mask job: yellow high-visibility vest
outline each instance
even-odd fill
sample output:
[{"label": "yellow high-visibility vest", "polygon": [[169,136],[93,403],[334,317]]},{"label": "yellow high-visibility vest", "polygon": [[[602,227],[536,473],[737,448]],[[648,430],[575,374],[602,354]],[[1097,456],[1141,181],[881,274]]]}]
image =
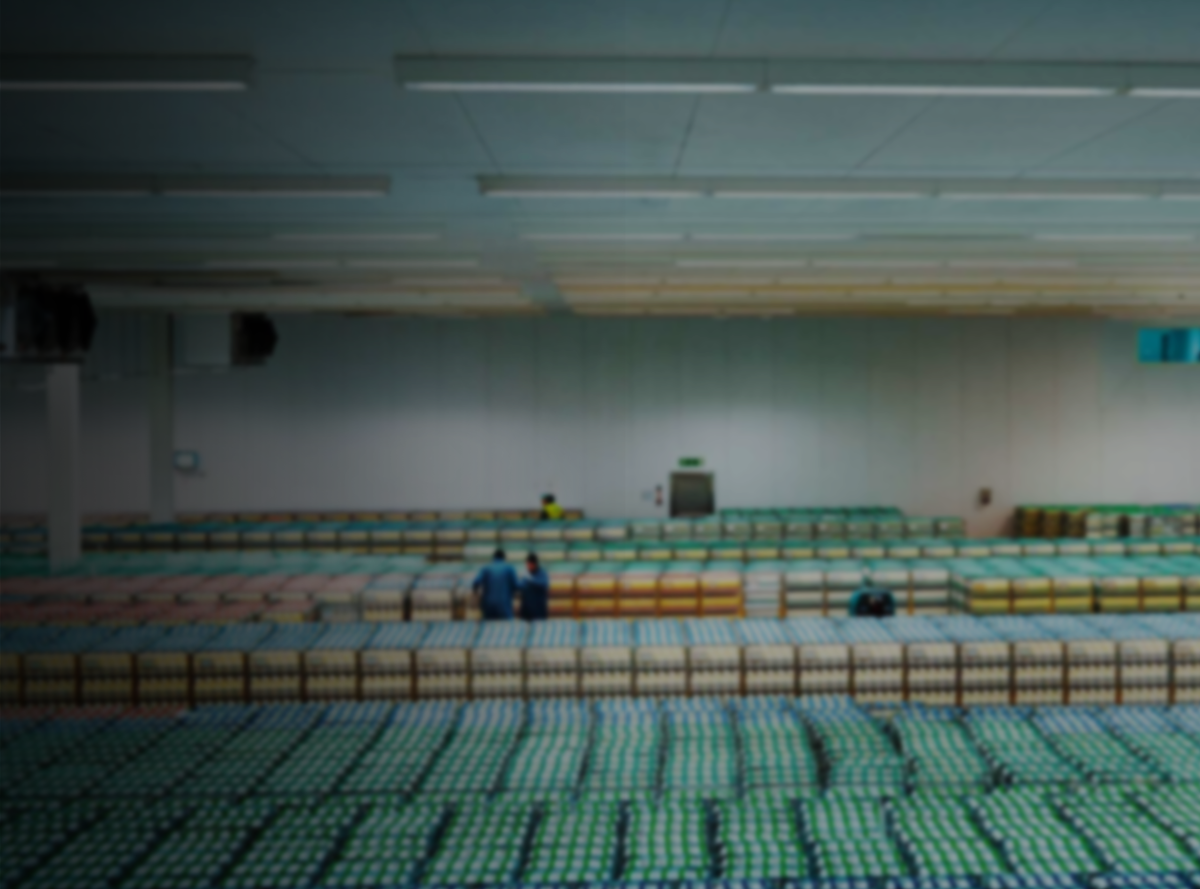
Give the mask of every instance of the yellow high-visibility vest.
[{"label": "yellow high-visibility vest", "polygon": [[557,521],[562,520],[564,516],[564,512],[561,506],[556,503],[551,503],[543,506],[543,517],[547,520]]}]

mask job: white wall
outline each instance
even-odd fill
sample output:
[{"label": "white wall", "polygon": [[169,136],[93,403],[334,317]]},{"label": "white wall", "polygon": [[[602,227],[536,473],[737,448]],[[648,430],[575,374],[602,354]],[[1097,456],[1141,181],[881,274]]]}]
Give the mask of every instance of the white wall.
[{"label": "white wall", "polygon": [[[656,514],[641,492],[663,483],[680,456],[702,456],[715,474],[719,505],[895,504],[915,514],[965,514],[975,534],[996,533],[1018,502],[1200,502],[1200,368],[1138,365],[1134,326],[1096,320],[581,320],[418,321],[309,317],[280,317],[281,348],[268,367],[224,375],[177,377],[177,446],[201,452],[204,476],[176,481],[180,510],[528,506],[546,489],[595,516]],[[143,383],[130,379],[84,387],[84,509],[91,511],[145,509],[148,501]],[[0,504],[6,512],[40,511],[45,496],[41,394],[4,390],[0,418]],[[986,484],[996,491],[993,507],[976,509],[975,491]]]}]

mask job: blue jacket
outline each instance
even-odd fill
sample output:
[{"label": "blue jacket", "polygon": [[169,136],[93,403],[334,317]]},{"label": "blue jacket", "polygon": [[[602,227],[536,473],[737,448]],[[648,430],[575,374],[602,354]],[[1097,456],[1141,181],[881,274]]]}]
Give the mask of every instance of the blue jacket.
[{"label": "blue jacket", "polygon": [[549,619],[548,608],[549,580],[546,571],[539,567],[535,572],[522,579],[520,586],[522,598],[520,617],[528,621]]},{"label": "blue jacket", "polygon": [[484,619],[512,619],[514,615],[513,610],[513,601],[519,585],[517,574],[513,567],[503,560],[495,560],[480,570],[473,583],[473,591],[481,593],[481,608]]}]

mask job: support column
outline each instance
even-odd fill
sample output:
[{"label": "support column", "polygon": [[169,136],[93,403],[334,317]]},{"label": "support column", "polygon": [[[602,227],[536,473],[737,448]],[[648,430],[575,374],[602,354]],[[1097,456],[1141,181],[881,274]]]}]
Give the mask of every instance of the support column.
[{"label": "support column", "polygon": [[51,365],[47,376],[48,462],[49,519],[48,523],[50,567],[52,571],[68,567],[80,559],[82,551],[79,454],[80,424],[80,365]]},{"label": "support column", "polygon": [[172,327],[170,314],[152,315],[148,325],[148,357],[149,361],[148,404],[150,495],[150,521],[157,523],[173,522],[175,517],[174,494],[174,437]]}]

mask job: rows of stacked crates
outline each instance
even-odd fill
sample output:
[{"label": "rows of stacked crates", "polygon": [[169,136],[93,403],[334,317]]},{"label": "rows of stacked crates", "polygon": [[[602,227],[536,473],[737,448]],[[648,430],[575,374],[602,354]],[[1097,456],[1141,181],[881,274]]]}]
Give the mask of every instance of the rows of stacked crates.
[{"label": "rows of stacked crates", "polygon": [[[696,519],[633,519],[587,520],[578,512],[568,513],[562,521],[541,521],[535,516],[481,519],[476,517],[404,519],[346,517],[316,520],[89,524],[82,529],[85,550],[118,552],[230,550],[270,551],[336,551],[420,555],[445,559],[476,558],[494,546],[534,546],[557,549],[583,544],[672,545],[695,541],[753,544],[757,541],[819,542],[959,538],[965,536],[965,521],[956,517],[908,517],[901,514],[867,515],[852,512],[795,510],[723,515]],[[44,552],[47,538],[44,523],[31,522],[0,525],[0,551]]]},{"label": "rows of stacked crates", "polygon": [[848,694],[863,702],[982,705],[1186,703],[1200,701],[1200,615],[954,616],[867,620],[846,618],[623,620],[500,622],[242,624],[196,627],[35,627],[0,629],[0,701],[27,706],[348,700],[375,699],[669,695]]},{"label": "rows of stacked crates", "polygon": [[97,708],[0,713],[0,845],[0,883],[19,889],[244,889],[373,889],[418,886],[700,885],[724,889],[1196,889],[1200,879],[1200,709],[1194,706],[1119,708],[955,708],[914,705],[871,711],[842,696],[701,698],[322,704],[218,705],[193,710]]},{"label": "rows of stacked crates", "polygon": [[1017,534],[1025,537],[1107,539],[1126,538],[1138,539],[1183,536],[1193,536],[1200,531],[1200,504],[1163,506],[1113,505],[1097,506],[1022,506],[1017,509],[1015,523]]},{"label": "rows of stacked crates", "polygon": [[[1200,611],[1200,556],[1190,539],[1185,554],[1124,556],[1025,555],[942,558],[865,558],[741,561],[712,560],[545,562],[550,582],[550,612],[556,617],[829,616],[846,613],[852,593],[867,584],[892,590],[900,612],[912,615]],[[114,555],[89,556],[67,573],[49,575],[45,561],[31,556],[0,561],[0,618],[6,626],[61,625],[221,624],[256,621],[275,623],[477,619],[480,615],[472,592],[479,564],[427,561],[419,557],[292,554]]]}]

